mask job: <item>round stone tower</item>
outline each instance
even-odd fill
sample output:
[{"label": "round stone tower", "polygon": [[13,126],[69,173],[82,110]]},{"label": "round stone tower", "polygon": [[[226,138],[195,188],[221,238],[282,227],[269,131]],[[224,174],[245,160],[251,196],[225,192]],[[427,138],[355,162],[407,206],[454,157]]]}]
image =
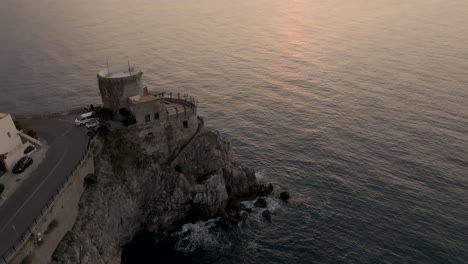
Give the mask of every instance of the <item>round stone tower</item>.
[{"label": "round stone tower", "polygon": [[137,67],[129,64],[130,65],[116,66],[101,70],[97,75],[99,88],[102,99],[103,106],[114,110],[115,114],[122,108],[128,108],[128,98],[142,93],[142,82],[141,78],[143,74],[141,70]]}]

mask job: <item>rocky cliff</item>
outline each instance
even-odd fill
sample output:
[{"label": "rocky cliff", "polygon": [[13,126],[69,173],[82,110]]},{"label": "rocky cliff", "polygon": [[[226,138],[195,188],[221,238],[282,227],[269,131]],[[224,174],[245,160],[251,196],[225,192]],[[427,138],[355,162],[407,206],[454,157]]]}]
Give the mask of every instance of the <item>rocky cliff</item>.
[{"label": "rocky cliff", "polygon": [[[54,254],[53,258],[55,263],[120,263],[122,246],[130,241],[136,233],[142,229],[146,229],[163,237],[183,223],[220,215],[225,217],[225,209],[228,204],[246,198],[250,198],[255,195],[257,182],[253,170],[241,165],[236,159],[229,142],[222,139],[218,133],[204,130],[198,132],[194,138],[184,144],[185,147],[172,147],[180,142],[175,139],[162,141],[155,137],[138,138],[131,129],[110,132],[105,136],[99,136],[92,150],[95,161],[97,183],[86,189],[80,200],[80,212],[73,228],[64,238]],[[148,152],[148,147],[162,145],[157,149],[174,150],[178,153],[156,151]]]}]

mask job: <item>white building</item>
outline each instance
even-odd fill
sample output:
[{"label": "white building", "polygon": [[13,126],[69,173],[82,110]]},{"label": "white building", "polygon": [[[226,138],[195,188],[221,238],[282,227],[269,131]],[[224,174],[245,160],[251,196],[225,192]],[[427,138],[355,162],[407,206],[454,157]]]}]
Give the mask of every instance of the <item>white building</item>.
[{"label": "white building", "polygon": [[23,144],[23,143],[19,135],[20,132],[16,129],[10,114],[0,113],[0,171],[11,170],[17,161],[24,155],[24,151],[28,144]]}]

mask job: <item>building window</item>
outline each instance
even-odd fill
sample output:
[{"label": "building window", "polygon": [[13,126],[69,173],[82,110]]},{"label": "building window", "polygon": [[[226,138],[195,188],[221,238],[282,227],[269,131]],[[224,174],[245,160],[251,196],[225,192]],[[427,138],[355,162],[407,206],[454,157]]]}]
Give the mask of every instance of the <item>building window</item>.
[{"label": "building window", "polygon": [[157,120],[159,120],[159,113],[155,113],[154,115],[154,119]]},{"label": "building window", "polygon": [[8,137],[11,138],[11,133],[9,132],[7,132]]},{"label": "building window", "polygon": [[188,121],[183,121],[183,126],[184,128],[188,128]]},{"label": "building window", "polygon": [[145,115],[145,122],[150,122],[150,115]]}]

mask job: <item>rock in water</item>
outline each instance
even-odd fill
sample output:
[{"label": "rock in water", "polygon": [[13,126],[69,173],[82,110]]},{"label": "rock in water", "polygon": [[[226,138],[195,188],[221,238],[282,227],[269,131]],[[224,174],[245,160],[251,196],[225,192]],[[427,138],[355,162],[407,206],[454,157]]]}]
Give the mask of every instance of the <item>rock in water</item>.
[{"label": "rock in water", "polygon": [[280,198],[285,201],[288,201],[290,197],[290,194],[288,192],[284,191],[280,193]]},{"label": "rock in water", "polygon": [[269,184],[263,183],[259,183],[257,187],[257,196],[266,196],[272,192],[274,188],[272,184],[270,182]]},{"label": "rock in water", "polygon": [[262,216],[266,218],[267,220],[271,220],[271,212],[268,210],[266,210],[262,212]]},{"label": "rock in water", "polygon": [[263,198],[257,198],[256,202],[254,204],[255,208],[256,207],[266,208],[267,204],[267,201]]}]

